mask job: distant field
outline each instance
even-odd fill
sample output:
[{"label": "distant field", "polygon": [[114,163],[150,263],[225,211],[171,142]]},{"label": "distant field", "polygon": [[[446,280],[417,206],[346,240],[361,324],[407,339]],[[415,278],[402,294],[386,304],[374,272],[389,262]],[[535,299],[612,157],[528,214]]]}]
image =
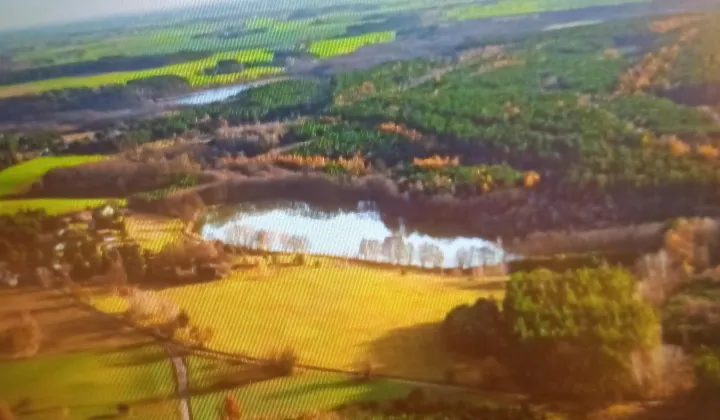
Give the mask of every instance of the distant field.
[{"label": "distant field", "polygon": [[391,31],[376,32],[355,36],[325,40],[314,42],[308,47],[308,51],[320,58],[326,58],[341,55],[349,54],[364,46],[381,43],[387,43],[392,42],[395,38],[395,32]]},{"label": "distant field", "polygon": [[79,198],[41,198],[39,199],[32,199],[4,200],[0,199],[0,214],[13,214],[20,210],[35,210],[44,209],[49,214],[61,214],[74,212],[83,210],[88,207],[98,207],[111,200],[124,204],[124,200],[112,198],[89,199]]},{"label": "distant field", "polygon": [[[360,363],[370,360],[379,365],[379,371],[410,377],[441,380],[448,366],[449,358],[438,338],[437,324],[455,305],[474,302],[479,296],[491,294],[500,297],[503,291],[487,292],[479,290],[482,286],[464,278],[452,278],[415,274],[402,275],[397,271],[354,266],[343,267],[331,260],[323,260],[325,264],[322,268],[303,267],[281,268],[262,276],[252,270],[236,271],[227,279],[212,283],[176,287],[160,292],[186,309],[193,322],[214,327],[215,337],[210,347],[220,350],[264,357],[274,350],[290,345],[298,352],[301,362],[320,366],[355,370]],[[116,298],[100,298],[95,304],[106,311],[121,311],[126,304]]]},{"label": "distant field", "polygon": [[556,11],[585,8],[595,6],[606,6],[648,2],[649,0],[586,0],[582,1],[572,0],[500,0],[496,3],[481,5],[472,5],[460,6],[452,8],[446,12],[446,16],[451,19],[474,19],[518,15],[552,11]]},{"label": "distant field", "polygon": [[18,193],[29,187],[43,176],[48,171],[55,168],[76,166],[82,164],[102,160],[108,157],[102,156],[92,155],[94,156],[74,156],[52,157],[41,157],[30,160],[0,171],[0,196],[12,193]]},{"label": "distant field", "polygon": [[193,87],[215,84],[227,84],[239,81],[256,79],[264,76],[281,72],[282,68],[278,67],[266,66],[251,67],[237,73],[214,75],[206,75],[202,71],[216,65],[218,61],[232,59],[244,63],[251,63],[270,62],[273,57],[273,52],[261,49],[219,53],[208,58],[147,70],[107,73],[89,76],[57,78],[22,84],[0,87],[0,98],[23,94],[35,94],[50,90],[59,89],[87,87],[92,88],[112,84],[122,84],[135,80],[156,76],[179,76],[185,78]]}]

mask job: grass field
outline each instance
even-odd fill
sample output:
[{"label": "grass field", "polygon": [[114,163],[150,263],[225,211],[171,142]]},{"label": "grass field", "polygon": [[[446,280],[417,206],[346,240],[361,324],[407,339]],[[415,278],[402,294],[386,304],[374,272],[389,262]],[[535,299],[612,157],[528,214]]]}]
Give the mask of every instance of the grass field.
[{"label": "grass field", "polygon": [[606,6],[648,2],[650,0],[587,0],[582,2],[575,0],[500,0],[499,2],[483,5],[474,5],[460,6],[452,8],[446,12],[446,16],[451,19],[474,19],[529,14],[543,12],[577,9],[596,6]]},{"label": "grass field", "polygon": [[0,214],[13,214],[21,210],[33,210],[44,209],[47,213],[52,215],[70,213],[83,210],[89,207],[98,207],[110,200],[117,202],[124,206],[126,200],[111,198],[90,199],[78,198],[41,198],[37,199],[0,200]]},{"label": "grass field", "polygon": [[312,43],[308,48],[309,52],[320,58],[326,58],[341,55],[349,54],[364,46],[381,43],[387,43],[392,42],[395,38],[395,31],[386,31],[384,32],[374,32],[361,35],[317,41]]},{"label": "grass field", "polygon": [[[340,375],[312,373],[306,373],[295,377],[275,379],[245,386],[231,391],[243,405],[246,416],[295,416],[309,412],[330,410],[341,405],[366,400],[383,400],[405,396],[410,390],[410,386],[382,381],[363,383],[350,381],[347,377]],[[192,402],[195,418],[213,418],[227,392],[217,392],[194,398]]]},{"label": "grass field", "polygon": [[202,71],[215,66],[220,60],[236,60],[243,63],[259,63],[272,61],[273,52],[262,49],[252,50],[236,51],[217,53],[208,58],[146,70],[105,73],[96,75],[86,76],[56,78],[21,84],[0,87],[0,98],[24,94],[35,94],[56,89],[79,88],[83,87],[92,88],[112,84],[124,84],[130,81],[157,76],[177,76],[185,78],[191,86],[198,87],[215,84],[227,84],[240,81],[257,79],[264,76],[278,73],[282,71],[281,67],[263,66],[251,67],[237,73],[214,75],[207,75]]},{"label": "grass field", "polygon": [[250,418],[278,416],[294,416],[314,411],[324,411],[352,402],[366,400],[383,400],[405,396],[412,388],[408,385],[381,380],[363,383],[351,380],[347,376],[328,373],[304,372],[297,372],[291,377],[271,379],[247,384],[241,387],[227,390],[217,390],[214,374],[219,373],[225,378],[231,378],[235,375],[242,376],[242,369],[224,362],[195,358],[189,358],[188,365],[192,380],[191,387],[196,396],[192,401],[195,418],[202,419],[214,418],[225,396],[230,392],[242,403],[244,415]]},{"label": "grass field", "polygon": [[[441,379],[451,362],[438,337],[437,323],[456,305],[473,302],[482,295],[502,296],[502,291],[483,292],[482,285],[465,279],[418,274],[401,275],[398,271],[355,266],[342,266],[330,260],[323,260],[326,264],[322,268],[299,267],[278,269],[263,276],[252,270],[236,271],[227,279],[212,283],[169,288],[160,292],[184,308],[195,323],[215,327],[215,336],[210,348],[264,358],[271,352],[289,346],[296,350],[302,363],[326,367],[354,370],[361,364],[369,361],[377,365],[378,371],[412,378]],[[124,311],[124,303],[116,298],[97,299],[98,308],[109,311]]]},{"label": "grass field", "polygon": [[4,378],[0,383],[0,398],[15,404],[24,399],[29,399],[28,411],[33,413],[22,416],[26,420],[59,418],[60,409],[67,408],[69,415],[68,420],[84,420],[114,413],[117,403],[131,404],[137,414],[143,414],[143,418],[177,418],[175,402],[166,399],[174,392],[174,381],[170,362],[160,346],[150,346],[137,349],[114,352],[88,352],[39,357],[22,361],[0,362],[0,377]]},{"label": "grass field", "polygon": [[128,403],[144,418],[176,418],[176,402],[164,400],[175,390],[170,362],[160,348],[151,344],[146,338],[125,330],[73,304],[71,299],[49,291],[19,287],[12,290],[3,290],[0,294],[0,332],[11,326],[19,310],[30,310],[44,333],[39,354],[28,360],[0,360],[0,399],[14,405],[26,398],[29,413],[20,417],[24,420],[60,419],[59,408],[66,407],[70,410],[67,420],[84,420],[110,414],[117,403]]},{"label": "grass field", "polygon": [[37,181],[47,172],[52,169],[63,167],[69,167],[102,160],[108,158],[105,156],[63,156],[61,157],[41,157],[30,160],[0,171],[0,196],[12,193],[20,193]]}]

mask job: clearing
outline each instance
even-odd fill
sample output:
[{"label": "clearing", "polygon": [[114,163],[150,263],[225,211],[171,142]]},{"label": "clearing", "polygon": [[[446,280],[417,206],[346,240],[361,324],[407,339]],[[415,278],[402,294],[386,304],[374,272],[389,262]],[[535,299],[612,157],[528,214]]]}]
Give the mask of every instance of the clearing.
[{"label": "clearing", "polygon": [[107,156],[89,155],[79,155],[75,156],[47,157],[39,157],[10,167],[4,170],[0,171],[0,196],[13,193],[21,193],[44,175],[48,171],[55,168],[76,166],[86,163],[94,162],[107,159]]},{"label": "clearing", "polygon": [[0,359],[0,378],[14,378],[10,381],[0,380],[0,400],[22,405],[22,418],[28,420],[58,418],[63,410],[67,409],[68,420],[82,420],[112,415],[118,403],[127,403],[134,412],[147,418],[176,418],[177,402],[172,399],[175,387],[171,365],[162,348],[151,343],[147,339],[77,306],[71,298],[49,291],[21,287],[13,290],[3,290],[0,296],[0,332],[11,325],[18,311],[30,310],[40,325],[44,335],[40,353],[32,358],[19,360]]},{"label": "clearing", "polygon": [[[257,357],[267,357],[269,353],[290,346],[296,351],[302,364],[356,371],[362,363],[371,362],[377,366],[377,372],[419,379],[441,380],[452,362],[449,354],[444,349],[438,336],[438,324],[452,308],[460,304],[472,303],[482,295],[502,298],[503,290],[489,290],[486,284],[462,278],[454,278],[425,274],[402,274],[398,271],[347,265],[328,259],[320,259],[324,264],[316,269],[307,266],[273,269],[263,275],[254,269],[236,270],[226,279],[212,283],[173,287],[159,291],[187,311],[194,324],[214,327],[214,339],[209,345],[211,349]],[[119,297],[96,298],[98,307],[108,311],[124,311],[127,305]]]}]

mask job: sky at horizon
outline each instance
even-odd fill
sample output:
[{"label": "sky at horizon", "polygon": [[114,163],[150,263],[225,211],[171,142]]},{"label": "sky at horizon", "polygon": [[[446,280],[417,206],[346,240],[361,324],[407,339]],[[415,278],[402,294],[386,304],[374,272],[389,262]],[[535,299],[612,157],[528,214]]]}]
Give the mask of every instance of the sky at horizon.
[{"label": "sky at horizon", "polygon": [[[88,20],[116,15],[124,15],[191,7],[201,7],[226,2],[230,0],[0,0],[0,31],[59,24],[77,21]],[[231,0],[238,2],[243,0]]]}]

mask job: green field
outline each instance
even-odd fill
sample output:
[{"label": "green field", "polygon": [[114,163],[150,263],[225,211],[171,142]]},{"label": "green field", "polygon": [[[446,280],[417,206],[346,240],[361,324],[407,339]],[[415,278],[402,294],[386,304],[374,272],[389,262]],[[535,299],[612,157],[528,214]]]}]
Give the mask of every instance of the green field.
[{"label": "green field", "polygon": [[[502,291],[494,292],[478,291],[483,286],[465,278],[452,278],[421,274],[402,275],[396,271],[354,266],[344,267],[331,260],[323,260],[326,265],[320,268],[303,267],[277,268],[263,275],[252,269],[235,271],[229,278],[209,284],[199,284],[170,288],[160,292],[181,306],[195,323],[212,327],[216,330],[210,348],[265,358],[270,352],[289,346],[295,349],[302,363],[351,370],[368,361],[376,364],[380,372],[425,379],[442,379],[451,359],[438,340],[438,324],[453,307],[465,303],[471,303],[484,294],[502,295]],[[123,300],[108,297],[96,299],[96,306],[105,311],[124,311],[126,306]]]},{"label": "green field", "polygon": [[381,43],[387,43],[392,42],[395,38],[395,32],[391,31],[375,32],[361,35],[318,41],[314,42],[308,47],[308,51],[320,58],[326,58],[341,55],[349,54],[364,46]]},{"label": "green field", "polygon": [[[122,402],[129,404],[140,418],[177,418],[175,402],[167,399],[174,391],[174,381],[170,362],[159,345],[120,352],[85,352],[33,358],[29,360],[6,362],[0,362],[0,398],[14,405],[26,398],[28,414],[21,416],[22,420],[60,419],[73,420],[85,420],[89,418],[114,418],[108,416],[114,413],[116,404]],[[62,407],[68,409],[69,417],[60,416]]]},{"label": "green field", "polygon": [[49,214],[59,214],[70,213],[83,210],[89,207],[98,207],[110,200],[117,202],[124,205],[125,201],[121,199],[107,198],[92,199],[78,198],[41,198],[37,199],[0,200],[0,214],[13,214],[21,210],[36,210],[43,209]]},{"label": "green field", "polygon": [[33,159],[0,171],[0,196],[13,193],[20,193],[37,181],[47,172],[52,169],[64,167],[70,167],[92,162],[96,162],[108,158],[105,156],[94,155],[92,156],[73,156],[51,157],[41,157]]},{"label": "green field", "polygon": [[[192,407],[196,419],[214,419],[225,396],[229,393],[235,396],[242,405],[244,416],[250,418],[282,416],[294,416],[310,412],[330,410],[343,404],[366,400],[382,400],[403,397],[412,389],[409,385],[380,380],[369,382],[357,382],[344,375],[312,372],[297,372],[291,377],[271,379],[253,383],[226,391],[216,391],[212,388],[215,384],[209,372],[223,372],[225,376],[237,369],[222,362],[192,357],[187,361],[192,380],[190,388],[201,395],[192,399]],[[210,390],[207,394],[202,390]]]},{"label": "green field", "polygon": [[227,84],[247,80],[251,80],[281,72],[282,68],[278,67],[266,66],[251,67],[237,73],[214,75],[208,75],[203,72],[205,69],[214,67],[220,60],[236,60],[243,63],[251,63],[268,62],[272,60],[273,52],[266,50],[258,49],[241,51],[217,53],[208,58],[146,70],[106,73],[89,76],[56,78],[22,84],[5,86],[0,88],[0,98],[23,94],[35,94],[50,90],[85,87],[90,88],[113,84],[124,84],[130,81],[157,76],[178,76],[186,79],[191,86],[198,87],[215,84]]},{"label": "green field", "polygon": [[571,0],[501,0],[494,4],[461,6],[452,8],[446,12],[446,16],[451,19],[473,19],[508,16],[575,9],[596,6],[606,6],[648,2],[650,0],[587,0],[583,1]]}]

